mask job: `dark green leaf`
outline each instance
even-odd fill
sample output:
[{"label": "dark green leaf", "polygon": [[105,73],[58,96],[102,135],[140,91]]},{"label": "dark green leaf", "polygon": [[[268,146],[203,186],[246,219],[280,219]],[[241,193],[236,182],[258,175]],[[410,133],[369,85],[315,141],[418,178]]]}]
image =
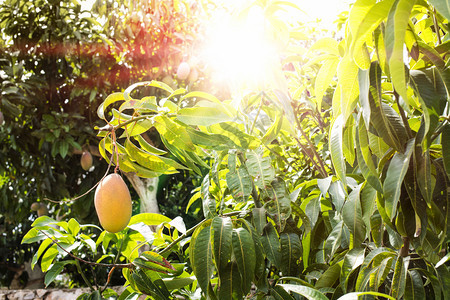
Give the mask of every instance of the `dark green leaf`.
[{"label": "dark green leaf", "polygon": [[249,174],[246,168],[241,166],[236,172],[230,172],[226,174],[226,179],[228,187],[233,197],[236,201],[243,202],[247,201],[249,196],[250,196],[253,188],[252,179]]},{"label": "dark green leaf", "polygon": [[287,291],[295,293],[301,295],[310,300],[327,300],[328,298],[323,294],[317,290],[309,287],[305,286],[290,284],[280,284],[276,285],[279,286],[283,288]]},{"label": "dark green leaf", "polygon": [[195,239],[191,240],[190,249],[190,254],[192,265],[193,271],[197,278],[199,285],[205,294],[207,294],[208,288],[210,281],[212,275],[214,271],[214,265],[212,259],[213,252],[212,245],[210,238],[210,226],[204,228],[200,227]]},{"label": "dark green leaf", "polygon": [[243,228],[239,228],[233,230],[232,240],[234,256],[236,260],[239,272],[241,274],[242,284],[242,289],[245,295],[250,291],[251,286],[255,273],[256,258],[254,245],[251,234]]},{"label": "dark green leaf", "polygon": [[230,217],[221,217],[217,216],[213,218],[211,228],[212,231],[213,249],[214,258],[218,272],[220,273],[230,260],[232,251],[232,223]]},{"label": "dark green leaf", "polygon": [[302,246],[298,235],[294,233],[283,233],[280,235],[281,253],[281,270],[284,276],[293,276],[297,275],[298,271],[298,262],[301,258],[302,254]]},{"label": "dark green leaf", "polygon": [[70,264],[75,264],[75,261],[73,260],[69,260],[65,261],[61,261],[57,262],[49,269],[45,275],[45,277],[44,281],[46,288],[63,270],[65,265]]},{"label": "dark green leaf", "polygon": [[264,228],[261,240],[263,247],[265,253],[270,262],[277,267],[281,267],[281,247],[276,230],[272,223],[267,223]]}]

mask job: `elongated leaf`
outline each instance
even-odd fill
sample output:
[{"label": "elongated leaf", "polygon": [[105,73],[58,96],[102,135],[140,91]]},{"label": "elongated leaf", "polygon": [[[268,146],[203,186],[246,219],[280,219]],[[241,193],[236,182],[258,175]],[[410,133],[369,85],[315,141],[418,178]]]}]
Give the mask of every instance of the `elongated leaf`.
[{"label": "elongated leaf", "polygon": [[439,123],[439,117],[443,114],[447,101],[447,92],[444,84],[436,68],[425,70],[412,70],[410,76],[412,86],[418,95],[420,103],[423,108],[423,118],[425,123],[424,132],[422,133],[422,137],[426,137],[423,142],[424,148],[426,149],[431,145],[429,140],[435,129]]},{"label": "elongated leaf", "polygon": [[331,266],[320,276],[315,285],[315,288],[318,289],[334,286],[335,282],[339,279],[339,277],[341,270],[341,265],[339,264],[335,264]]},{"label": "elongated leaf", "polygon": [[227,185],[233,197],[236,201],[243,202],[247,201],[249,196],[250,196],[253,188],[252,179],[249,174],[246,168],[241,166],[236,172],[230,172],[226,174]]},{"label": "elongated leaf", "polygon": [[[368,10],[363,10],[364,18],[359,18],[360,22],[356,22],[353,27],[357,30],[353,30],[351,48],[351,52],[352,54],[354,49],[360,50],[359,45],[365,42],[366,38],[378,27],[381,22],[387,18],[389,10],[392,6],[394,0],[385,0],[379,2],[372,6],[370,6]],[[352,8],[351,14],[354,13]],[[364,1],[357,1],[359,2],[363,2],[364,5]]]},{"label": "elongated leaf", "polygon": [[228,122],[226,123],[220,123],[209,126],[208,129],[209,133],[218,134],[224,136],[231,140],[236,146],[239,149],[256,149],[260,145],[260,141],[254,137],[246,134],[244,128],[235,123]]},{"label": "elongated leaf", "polygon": [[295,293],[305,297],[306,298],[310,300],[327,300],[328,298],[318,290],[305,286],[300,285],[288,284],[280,284],[276,285],[279,286],[283,288],[287,291]]},{"label": "elongated leaf", "polygon": [[162,136],[166,139],[168,143],[173,145],[183,150],[190,151],[195,151],[195,148],[189,135],[184,127],[176,123],[166,116],[156,116],[154,119],[155,123],[154,124],[155,127]]},{"label": "elongated leaf", "polygon": [[129,156],[142,166],[156,172],[160,172],[164,174],[169,174],[176,173],[178,169],[187,169],[187,168],[173,160],[168,158],[155,155],[147,152],[137,147],[128,139],[125,142],[125,148]]},{"label": "elongated leaf", "polygon": [[199,285],[204,293],[207,294],[208,288],[210,281],[212,275],[214,271],[214,265],[212,259],[213,252],[212,245],[210,238],[210,226],[199,229],[195,239],[191,240],[190,249],[190,254],[192,265],[193,271],[197,278]]},{"label": "elongated leaf", "polygon": [[356,106],[359,93],[358,72],[358,67],[350,56],[348,54],[341,59],[338,68],[337,73],[339,81],[341,96],[341,113],[343,117],[342,123],[345,124],[348,118],[351,114]]},{"label": "elongated leaf", "polygon": [[174,273],[176,270],[166,259],[157,253],[155,252],[150,251],[146,251],[141,253],[141,255],[132,262],[134,265],[142,268],[149,269],[160,272],[169,273]]},{"label": "elongated leaf", "polygon": [[268,199],[265,200],[264,208],[265,208],[267,213],[275,222],[280,232],[283,231],[286,224],[286,219],[290,217],[291,211],[290,200],[285,193],[287,193],[284,181],[280,179],[275,179],[267,188]]},{"label": "elongated leaf", "polygon": [[341,272],[340,276],[341,286],[344,292],[344,294],[347,290],[347,284],[350,274],[364,262],[365,253],[365,249],[363,248],[353,248],[345,255],[343,264],[341,268]]},{"label": "elongated leaf", "polygon": [[252,209],[253,223],[258,233],[258,234],[262,235],[264,227],[265,226],[267,222],[266,217],[266,212],[264,208],[254,208]]},{"label": "elongated leaf", "polygon": [[275,139],[279,136],[280,131],[282,127],[284,118],[283,119],[283,114],[280,113],[276,115],[275,120],[269,128],[261,140],[263,145],[268,145]]},{"label": "elongated leaf", "polygon": [[377,292],[369,291],[367,292],[354,292],[346,294],[337,299],[340,300],[356,300],[361,299],[361,296],[368,295],[380,297],[382,297],[386,299],[394,300],[398,300],[397,299],[385,294]]},{"label": "elongated leaf", "polygon": [[442,152],[443,162],[444,160],[444,165],[447,175],[449,175],[450,177],[450,125],[445,125],[441,135]]},{"label": "elongated leaf", "polygon": [[171,219],[163,215],[154,213],[140,213],[142,214],[138,214],[131,217],[129,224],[130,225],[136,224],[141,222],[147,225],[152,226],[160,225],[160,224],[165,222],[170,223]]},{"label": "elongated leaf", "polygon": [[425,293],[425,291],[420,273],[416,270],[408,270],[408,276],[406,282],[405,291],[404,295],[406,299],[410,299],[415,300],[424,299],[426,298]]},{"label": "elongated leaf", "polygon": [[267,223],[263,231],[261,238],[262,245],[267,257],[271,263],[277,267],[281,267],[281,247],[276,230],[272,223]]},{"label": "elongated leaf", "polygon": [[278,286],[276,286],[269,290],[270,295],[276,300],[294,300],[294,298],[283,288],[277,285]]},{"label": "elongated leaf", "polygon": [[396,91],[406,102],[408,99],[406,89],[406,84],[405,67],[403,59],[403,47],[405,39],[405,33],[410,18],[410,14],[415,2],[411,0],[397,0],[392,7],[388,17],[386,29],[386,52],[389,63],[390,75]]},{"label": "elongated leaf", "polygon": [[250,291],[251,286],[251,282],[253,281],[256,262],[255,250],[253,241],[250,233],[245,229],[243,228],[233,229],[232,239],[233,249],[234,256],[236,260],[239,272],[241,274],[242,284],[242,289],[245,295]]},{"label": "elongated leaf", "polygon": [[133,136],[138,142],[142,149],[150,153],[157,155],[163,155],[167,153],[168,152],[157,148],[153,146],[149,143],[140,135]]},{"label": "elongated leaf", "polygon": [[407,257],[398,257],[397,261],[395,265],[393,278],[391,288],[391,294],[394,298],[398,299],[402,297],[405,290],[406,283],[407,273],[410,258],[409,256]]},{"label": "elongated leaf", "polygon": [[45,277],[44,282],[46,287],[52,282],[53,282],[56,277],[64,270],[64,266],[68,264],[75,264],[75,261],[73,260],[67,260],[65,261],[59,261],[54,264],[47,272],[45,275]]},{"label": "elongated leaf", "polygon": [[230,262],[222,271],[219,275],[219,286],[220,286],[218,294],[218,298],[222,300],[233,299],[242,299],[243,296],[242,291],[242,281],[241,276],[238,270],[238,266],[236,262]]},{"label": "elongated leaf", "polygon": [[56,244],[52,244],[43,254],[41,260],[41,269],[43,272],[47,272],[47,271],[51,266],[54,260],[59,252],[58,250],[58,246]]},{"label": "elongated leaf", "polygon": [[163,300],[170,299],[170,294],[160,277],[157,275],[155,276],[156,273],[145,272],[139,269],[132,273],[131,276],[137,287],[139,291],[143,293],[151,296],[159,300],[159,299]]},{"label": "elongated leaf", "polygon": [[380,181],[378,177],[378,173],[372,159],[372,154],[369,147],[369,141],[366,129],[364,122],[362,118],[360,118],[360,121],[357,127],[357,131],[355,139],[356,145],[356,151],[359,167],[364,177],[370,185],[378,191],[382,193],[382,186]]},{"label": "elongated leaf", "polygon": [[399,152],[395,154],[390,163],[383,186],[385,204],[385,208],[387,216],[392,220],[396,214],[398,202],[400,197],[401,189],[403,180],[405,176],[409,166],[409,162],[412,152],[414,143],[414,139],[411,139],[408,143],[407,147],[404,153]]},{"label": "elongated leaf", "polygon": [[302,246],[298,235],[294,233],[283,233],[280,235],[281,253],[281,270],[284,276],[293,276],[297,275],[298,271],[298,265],[297,261],[301,259],[302,253]]},{"label": "elongated leaf", "polygon": [[345,224],[353,235],[353,244],[351,248],[355,247],[359,247],[361,243],[365,240],[366,232],[365,225],[362,218],[362,213],[360,195],[361,185],[360,185],[350,193],[345,204],[344,205],[342,211],[343,220]]},{"label": "elongated leaf", "polygon": [[318,73],[316,78],[315,83],[316,103],[318,111],[322,111],[321,110],[322,99],[327,89],[336,73],[339,61],[338,57],[332,57],[324,62],[321,67]]},{"label": "elongated leaf", "polygon": [[190,277],[182,277],[164,278],[162,279],[164,283],[168,290],[171,290],[180,289],[186,286],[191,284],[196,281],[195,275]]},{"label": "elongated leaf", "polygon": [[100,104],[97,110],[97,114],[99,118],[107,120],[105,118],[105,117],[104,113],[107,107],[113,103],[119,101],[124,101],[125,99],[123,93],[113,93],[108,96],[102,104]]},{"label": "elongated leaf", "polygon": [[213,218],[211,227],[213,244],[214,258],[219,275],[226,266],[231,259],[232,247],[232,223],[229,217],[224,218],[217,216]]},{"label": "elongated leaf", "polygon": [[325,242],[324,250],[325,254],[325,258],[329,261],[334,258],[334,255],[336,251],[339,247],[341,243],[342,234],[343,230],[343,221],[341,221],[336,225],[335,225],[332,231],[327,238]]},{"label": "elongated leaf", "polygon": [[343,151],[342,147],[343,143],[343,132],[344,120],[341,114],[334,121],[331,127],[329,145],[331,156],[332,162],[337,176],[343,183],[346,187],[346,167],[344,159]]},{"label": "elongated leaf", "polygon": [[437,10],[440,13],[448,20],[450,20],[450,5],[448,1],[446,0],[429,0],[429,1]]},{"label": "elongated leaf", "polygon": [[177,119],[182,122],[189,125],[207,126],[222,122],[232,121],[233,117],[227,114],[222,108],[208,107],[194,107],[190,108],[184,108],[178,111],[177,115]]},{"label": "elongated leaf", "polygon": [[256,152],[252,151],[247,153],[246,157],[247,159],[246,164],[249,174],[253,176],[256,180],[256,184],[259,188],[264,189],[271,183],[275,176],[275,172],[271,164],[271,160],[270,156],[262,157],[263,153],[260,151]]}]

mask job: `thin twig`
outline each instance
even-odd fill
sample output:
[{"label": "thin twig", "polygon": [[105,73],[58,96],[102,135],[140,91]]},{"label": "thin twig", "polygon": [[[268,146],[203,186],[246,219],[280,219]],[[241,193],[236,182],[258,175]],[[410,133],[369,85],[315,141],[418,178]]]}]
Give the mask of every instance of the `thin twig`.
[{"label": "thin twig", "polygon": [[85,275],[84,271],[82,270],[80,265],[79,262],[80,261],[76,261],[75,263],[78,271],[82,277],[84,281],[88,286],[91,290],[91,291],[95,291],[95,290],[91,283],[87,278]]},{"label": "thin twig", "polygon": [[81,195],[71,199],[66,200],[62,200],[58,201],[47,198],[43,198],[43,200],[48,201],[54,203],[61,204],[75,201],[87,195],[88,194],[97,187],[100,183],[108,174],[112,163],[113,155],[112,153],[111,158],[106,171],[102,178],[92,187],[86,192]]},{"label": "thin twig", "polygon": [[108,274],[107,281],[103,288],[102,287],[101,293],[103,293],[106,289],[111,279],[113,271],[114,271],[116,267],[115,266],[113,267],[112,268]]},{"label": "thin twig", "polygon": [[438,39],[438,43],[439,45],[443,43],[442,42],[440,34],[440,26],[439,28],[436,16],[436,8],[434,8],[433,11],[434,12],[433,16],[433,20],[435,31],[436,34]]}]

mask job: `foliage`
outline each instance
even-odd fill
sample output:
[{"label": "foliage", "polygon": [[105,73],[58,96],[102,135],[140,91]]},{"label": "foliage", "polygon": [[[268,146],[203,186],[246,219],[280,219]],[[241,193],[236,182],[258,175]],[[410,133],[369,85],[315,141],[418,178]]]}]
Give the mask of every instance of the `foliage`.
[{"label": "foliage", "polygon": [[[449,239],[448,160],[449,40],[447,11],[443,1],[359,0],[352,7],[345,28],[345,37],[339,42],[329,38],[317,42],[304,57],[292,56],[286,60],[293,68],[286,72],[291,91],[273,89],[253,92],[237,100],[220,100],[210,94],[181,88],[175,90],[160,81],[146,81],[133,84],[123,92],[108,95],[96,113],[107,124],[99,129],[101,155],[124,171],[148,177],[174,173],[179,169],[189,168],[203,177],[187,207],[201,201],[204,219],[186,232],[181,219],[168,220],[158,215],[135,215],[125,231],[115,234],[103,232],[98,235],[96,244],[103,243],[104,253],[108,253],[106,241],[114,241],[121,251],[124,264],[107,266],[122,268],[128,287],[122,298],[145,294],[155,299],[170,299],[174,297],[222,299],[295,299],[302,296],[308,299],[346,299],[383,297],[390,299],[447,299],[449,283],[448,256]],[[54,230],[45,219],[39,219],[23,241],[30,242],[41,239],[57,251],[54,238],[61,244],[68,238],[81,239],[68,228]],[[166,149],[158,149],[147,143],[141,135],[152,128],[156,129]],[[279,2],[257,1],[269,16],[283,6]],[[142,90],[149,87],[161,90],[161,97],[142,96]],[[135,249],[149,243],[152,250],[140,254]],[[158,225],[155,233],[149,233],[149,225]]]},{"label": "foliage", "polygon": [[[2,1],[0,8],[0,84],[2,92],[0,99],[0,108],[5,120],[0,129],[1,150],[0,155],[0,184],[1,264],[1,286],[8,286],[14,274],[5,269],[15,269],[33,257],[32,245],[20,245],[21,238],[30,228],[31,224],[36,217],[30,209],[31,204],[37,201],[49,207],[50,215],[57,219],[75,217],[78,221],[86,223],[97,222],[92,204],[93,194],[86,195],[75,201],[67,201],[88,191],[105,172],[107,164],[94,158],[94,168],[88,172],[73,166],[79,166],[80,154],[84,151],[96,152],[98,140],[93,128],[100,124],[95,114],[96,109],[106,95],[127,87],[130,83],[150,78],[162,80],[176,60],[162,63],[148,52],[144,55],[130,54],[125,45],[132,46],[136,39],[143,41],[155,39],[155,28],[159,15],[150,13],[154,22],[140,30],[139,36],[120,35],[120,26],[112,27],[100,24],[103,14],[84,11],[77,1],[11,1]],[[171,17],[171,26],[175,28],[179,22],[184,23],[189,16],[195,16],[199,11],[194,8],[175,15],[166,10]],[[189,48],[190,42],[179,27],[178,38],[167,43],[167,47],[182,43],[185,50]],[[124,3],[128,10],[127,15],[139,9]],[[189,34],[194,35],[194,29],[189,28]],[[48,201],[57,200],[58,204]],[[158,57],[165,53],[159,52]],[[153,138],[149,131],[148,137]],[[157,69],[162,70],[154,74]]]}]

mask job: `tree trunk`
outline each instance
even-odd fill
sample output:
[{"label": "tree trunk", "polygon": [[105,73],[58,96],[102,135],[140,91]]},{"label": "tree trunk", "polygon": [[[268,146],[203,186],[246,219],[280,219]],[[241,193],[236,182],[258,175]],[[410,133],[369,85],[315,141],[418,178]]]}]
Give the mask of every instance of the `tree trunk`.
[{"label": "tree trunk", "polygon": [[136,191],[140,199],[140,213],[160,213],[159,208],[157,201],[157,195],[158,177],[154,178],[142,178],[138,177],[135,173],[124,173],[125,175],[131,183],[133,187]]}]

